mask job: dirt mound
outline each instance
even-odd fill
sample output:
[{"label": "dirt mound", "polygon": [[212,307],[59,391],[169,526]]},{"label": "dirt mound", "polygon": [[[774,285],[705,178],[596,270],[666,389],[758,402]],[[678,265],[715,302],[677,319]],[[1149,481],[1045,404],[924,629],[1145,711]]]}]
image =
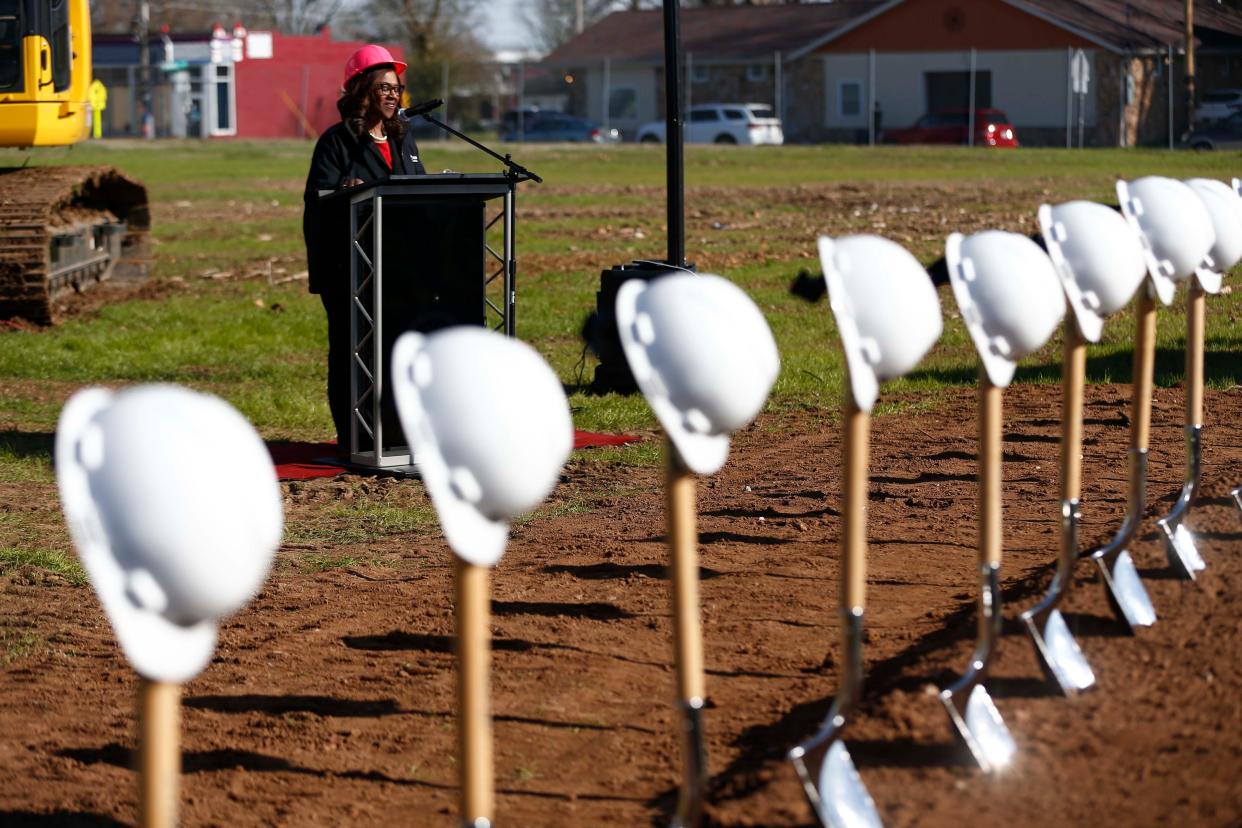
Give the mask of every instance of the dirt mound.
[{"label": "dirt mound", "polygon": [[[1203,496],[1191,520],[1209,567],[1197,584],[1173,579],[1150,519],[1132,550],[1161,620],[1132,638],[1113,620],[1095,574],[1083,566],[1066,616],[1098,678],[1098,686],[1075,700],[1060,698],[1042,679],[1032,647],[1014,619],[1047,587],[1057,547],[1058,387],[1014,386],[1006,394],[1004,587],[1006,628],[990,687],[1021,751],[1015,768],[995,781],[980,776],[956,741],[933,690],[965,668],[974,635],[975,453],[973,394],[955,394],[934,411],[878,417],[873,424],[865,700],[847,742],[887,825],[1236,825],[1242,815],[1242,556],[1242,523],[1226,489],[1242,481],[1242,392],[1208,392]],[[446,545],[436,535],[384,535],[346,541],[328,534],[287,548],[258,602],[224,626],[215,663],[185,689],[183,802],[185,824],[447,825],[455,812],[451,563]],[[547,515],[519,525],[494,579],[494,698],[499,823],[517,826],[666,824],[676,792],[678,757],[660,471],[574,465]],[[765,419],[738,437],[726,469],[699,485],[712,821],[721,826],[804,826],[811,819],[784,751],[814,731],[838,685],[837,595],[840,451],[837,430],[820,411]],[[0,642],[8,648],[0,704],[0,823],[134,820],[134,682],[88,589],[7,580],[0,601]],[[1082,542],[1104,541],[1119,523],[1124,509],[1127,387],[1087,388]],[[1181,482],[1181,391],[1160,389],[1154,407],[1148,515],[1166,512]],[[343,489],[341,481],[309,481],[288,492],[292,520],[326,497],[393,502],[407,482]],[[4,492],[16,508],[54,509],[50,488],[22,484]]]}]

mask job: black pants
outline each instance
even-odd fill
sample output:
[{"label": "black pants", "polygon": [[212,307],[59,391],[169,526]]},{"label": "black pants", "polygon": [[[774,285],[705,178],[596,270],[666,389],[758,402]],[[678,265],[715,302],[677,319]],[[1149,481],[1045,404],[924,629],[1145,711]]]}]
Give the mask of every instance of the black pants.
[{"label": "black pants", "polygon": [[351,410],[352,406],[350,383],[351,355],[350,314],[349,297],[347,293],[326,292],[319,294],[327,316],[328,336],[328,367],[327,388],[328,402],[337,436],[338,452],[349,452]]}]

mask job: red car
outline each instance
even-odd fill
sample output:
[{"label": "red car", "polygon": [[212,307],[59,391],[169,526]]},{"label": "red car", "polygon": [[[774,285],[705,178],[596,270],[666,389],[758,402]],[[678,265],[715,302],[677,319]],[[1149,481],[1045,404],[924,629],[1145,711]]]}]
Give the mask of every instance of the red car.
[{"label": "red car", "polygon": [[[969,144],[969,109],[934,110],[921,117],[911,128],[884,130],[880,142],[891,144]],[[1003,111],[995,109],[981,108],[975,110],[974,124],[975,134],[974,143],[979,146],[1015,147],[1019,145],[1015,129]]]}]

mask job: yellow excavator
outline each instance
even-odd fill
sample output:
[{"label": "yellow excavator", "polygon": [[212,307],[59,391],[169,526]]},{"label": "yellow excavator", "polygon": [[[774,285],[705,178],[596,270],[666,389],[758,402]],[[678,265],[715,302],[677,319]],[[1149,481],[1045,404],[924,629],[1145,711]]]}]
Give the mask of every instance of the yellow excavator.
[{"label": "yellow excavator", "polygon": [[[56,322],[58,298],[120,273],[131,276],[145,274],[149,208],[145,187],[110,167],[26,166],[0,169],[0,319],[22,318],[41,325]],[[87,139],[91,121],[89,94],[92,76],[89,0],[0,0],[0,146],[22,148],[65,146]]]}]

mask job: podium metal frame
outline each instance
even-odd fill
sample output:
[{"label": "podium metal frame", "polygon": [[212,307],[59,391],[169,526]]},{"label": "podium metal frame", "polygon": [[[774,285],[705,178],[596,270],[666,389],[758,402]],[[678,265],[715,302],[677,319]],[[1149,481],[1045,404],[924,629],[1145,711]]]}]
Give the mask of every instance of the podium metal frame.
[{"label": "podium metal frame", "polygon": [[[511,174],[454,174],[394,176],[386,181],[358,189],[349,200],[350,234],[351,384],[350,462],[356,466],[413,474],[413,455],[408,446],[385,446],[382,408],[388,356],[383,353],[383,213],[385,199],[404,197],[423,191],[436,196],[483,196],[485,201],[503,196],[502,209],[489,220],[484,206],[484,324],[511,337],[515,336],[516,273],[515,200],[518,178]],[[494,246],[487,237],[499,227],[501,242]],[[370,439],[371,451],[359,450],[362,435]],[[488,294],[488,289],[501,289],[495,301]]]}]

